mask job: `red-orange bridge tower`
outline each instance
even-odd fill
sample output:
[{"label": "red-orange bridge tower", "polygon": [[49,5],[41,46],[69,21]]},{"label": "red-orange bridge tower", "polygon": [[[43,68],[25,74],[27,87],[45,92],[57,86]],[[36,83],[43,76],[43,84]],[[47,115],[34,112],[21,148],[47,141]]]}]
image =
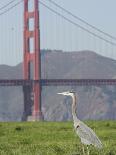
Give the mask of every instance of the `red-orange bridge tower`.
[{"label": "red-orange bridge tower", "polygon": [[[38,0],[33,0],[34,4],[34,7],[32,11],[29,11],[29,0],[24,0],[24,51],[23,66],[23,70],[24,80],[40,80],[41,78],[41,63],[40,44],[40,37],[39,20],[39,11]],[[28,116],[32,116],[32,119],[35,120],[40,120],[42,119],[41,104],[41,84],[39,83],[34,83],[30,86],[23,86],[24,96],[24,121],[27,117]],[[33,22],[33,30],[30,29],[30,20],[34,21]],[[31,44],[33,44],[33,51],[31,51]]]}]

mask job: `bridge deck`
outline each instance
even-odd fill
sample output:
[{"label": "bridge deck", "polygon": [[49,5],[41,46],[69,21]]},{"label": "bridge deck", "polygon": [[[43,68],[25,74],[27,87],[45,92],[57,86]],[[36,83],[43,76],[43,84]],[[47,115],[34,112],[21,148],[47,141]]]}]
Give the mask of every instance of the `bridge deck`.
[{"label": "bridge deck", "polygon": [[70,85],[68,86],[73,85],[81,85],[79,86],[88,85],[116,85],[116,79],[47,79],[35,80],[31,80],[15,79],[1,79],[0,82],[0,86],[28,86],[38,82],[41,83],[42,86],[59,86],[68,85],[66,86]]}]

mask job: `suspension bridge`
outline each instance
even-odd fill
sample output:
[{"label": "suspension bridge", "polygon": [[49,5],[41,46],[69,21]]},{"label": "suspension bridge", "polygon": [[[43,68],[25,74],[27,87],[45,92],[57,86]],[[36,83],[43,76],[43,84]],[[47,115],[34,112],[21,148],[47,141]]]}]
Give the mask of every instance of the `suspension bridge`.
[{"label": "suspension bridge", "polygon": [[[5,77],[0,79],[0,87],[23,86],[24,102],[24,109],[23,120],[27,120],[27,117],[31,115],[34,120],[39,120],[43,119],[41,108],[41,96],[42,86],[59,86],[59,85],[63,86],[81,85],[79,86],[88,85],[116,85],[116,79],[91,79],[93,78],[86,79],[86,76],[82,79],[72,78],[73,79],[57,78],[51,78],[47,77],[47,71],[43,72],[41,65],[42,60],[41,57],[42,54],[40,48],[40,44],[44,49],[44,44],[46,44],[46,48],[50,49],[51,47],[54,49],[63,49],[64,44],[69,45],[63,50],[72,51],[75,49],[77,52],[81,49],[86,48],[94,51],[95,48],[98,48],[98,43],[100,39],[100,46],[97,52],[101,54],[105,46],[106,53],[108,53],[108,56],[111,55],[111,48],[113,54],[116,48],[115,37],[103,31],[92,25],[80,18],[76,16],[58,4],[51,0],[44,1],[40,0],[21,0],[17,1],[11,1],[0,8],[1,14],[0,12],[1,24],[0,28],[1,30],[3,46],[1,43],[1,51],[6,53],[4,55],[0,52],[1,56],[0,60],[2,64],[6,64],[9,58],[11,58],[12,65],[17,64],[23,62],[22,72],[24,77],[18,78],[5,79]],[[40,19],[40,13],[39,6],[41,6],[45,9],[49,11],[48,14],[52,13],[51,21],[55,20],[55,23],[52,23],[49,25],[41,23],[49,20],[46,14],[45,19]],[[11,23],[4,21],[5,16],[8,16],[12,15]],[[60,32],[60,30],[63,26],[64,33],[59,33],[57,37],[55,35],[56,31]],[[49,34],[49,30],[54,34],[51,34],[51,40],[49,39],[50,35]],[[4,33],[4,23],[6,23],[6,28]],[[18,10],[16,14],[11,10]],[[16,18],[16,25],[12,24]],[[80,22],[87,26],[79,25]],[[24,19],[24,22],[21,22],[22,18]],[[24,13],[22,17],[22,9]],[[10,32],[8,27],[10,24]],[[31,112],[31,108],[33,105],[33,109]],[[50,5],[46,4],[50,2]],[[52,7],[54,5],[56,9]],[[79,23],[76,23],[78,19]],[[9,55],[9,51],[13,51],[10,53]],[[18,57],[18,63],[16,57]],[[79,40],[77,39],[79,35]],[[68,23],[69,27],[67,28]],[[77,42],[75,45],[75,41]],[[23,9],[19,8],[22,7]]]}]

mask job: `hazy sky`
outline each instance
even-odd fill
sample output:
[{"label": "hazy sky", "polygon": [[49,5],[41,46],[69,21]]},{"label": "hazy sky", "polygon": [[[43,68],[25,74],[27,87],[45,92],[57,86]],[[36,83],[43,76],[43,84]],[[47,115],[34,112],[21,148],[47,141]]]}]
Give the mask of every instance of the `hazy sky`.
[{"label": "hazy sky", "polygon": [[[64,49],[65,51],[76,50],[85,50],[83,49],[93,50],[104,55],[109,56],[114,58],[116,48],[94,37],[80,29],[71,24],[56,16],[48,10],[42,6],[40,4],[41,12],[41,33],[43,33],[41,36],[42,46],[43,48],[45,45],[49,48],[50,47],[60,49]],[[77,16],[100,29],[114,36],[116,36],[116,21],[114,21],[115,17],[114,17],[116,10],[115,8],[116,2],[115,0],[105,1],[107,0],[59,0],[55,0],[58,4],[62,6]],[[89,28],[88,27],[77,20],[66,14],[62,11],[56,8],[46,0],[42,0],[42,3],[43,2],[49,6],[67,17],[73,21],[85,27],[85,28]],[[111,39],[107,38],[108,40],[112,41]],[[97,35],[98,33],[95,32]],[[91,31],[94,32],[93,30]],[[45,36],[46,33],[46,38]]]},{"label": "hazy sky", "polygon": [[[40,19],[41,41],[41,48],[60,49],[67,51],[75,51],[87,49],[89,50],[93,50],[104,55],[109,56],[116,59],[116,53],[115,55],[116,48],[104,42],[97,39],[80,29],[73,25],[69,23],[63,19],[55,15],[40,4]],[[115,18],[116,12],[116,0],[60,0],[53,0],[57,3],[74,14],[91,24],[104,31],[116,37],[116,22]],[[0,50],[0,65],[5,63],[13,65],[18,63],[22,60],[23,46],[23,5],[21,4],[7,13],[4,15],[0,15],[0,43],[1,41]],[[81,25],[87,28],[85,25],[71,17],[59,9],[58,9],[46,0],[40,0],[44,3],[55,10],[55,11],[59,12],[68,18]],[[0,1],[0,8],[5,4],[11,0]],[[108,38],[110,41],[114,41]],[[1,10],[0,13],[3,11],[5,10]],[[32,1],[34,0],[30,0],[30,2]],[[19,1],[21,0],[16,0]]]},{"label": "hazy sky", "polygon": [[[97,27],[115,36],[116,36],[116,23],[115,19],[116,9],[116,0],[53,0],[56,2],[61,5],[65,8],[81,18],[85,20],[89,23],[96,26]],[[41,1],[45,1],[47,0],[43,0]]]}]

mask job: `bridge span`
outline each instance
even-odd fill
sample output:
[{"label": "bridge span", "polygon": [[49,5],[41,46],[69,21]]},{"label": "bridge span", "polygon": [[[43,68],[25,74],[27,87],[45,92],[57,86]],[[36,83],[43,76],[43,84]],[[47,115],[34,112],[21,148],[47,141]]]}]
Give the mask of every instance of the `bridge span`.
[{"label": "bridge span", "polygon": [[31,80],[15,79],[0,79],[0,86],[30,86],[36,83],[38,83],[42,86],[68,86],[75,85],[84,86],[82,85],[86,86],[84,85],[88,86],[86,85],[90,86],[95,85],[93,86],[104,85],[116,85],[116,79],[47,79],[35,80]]}]

